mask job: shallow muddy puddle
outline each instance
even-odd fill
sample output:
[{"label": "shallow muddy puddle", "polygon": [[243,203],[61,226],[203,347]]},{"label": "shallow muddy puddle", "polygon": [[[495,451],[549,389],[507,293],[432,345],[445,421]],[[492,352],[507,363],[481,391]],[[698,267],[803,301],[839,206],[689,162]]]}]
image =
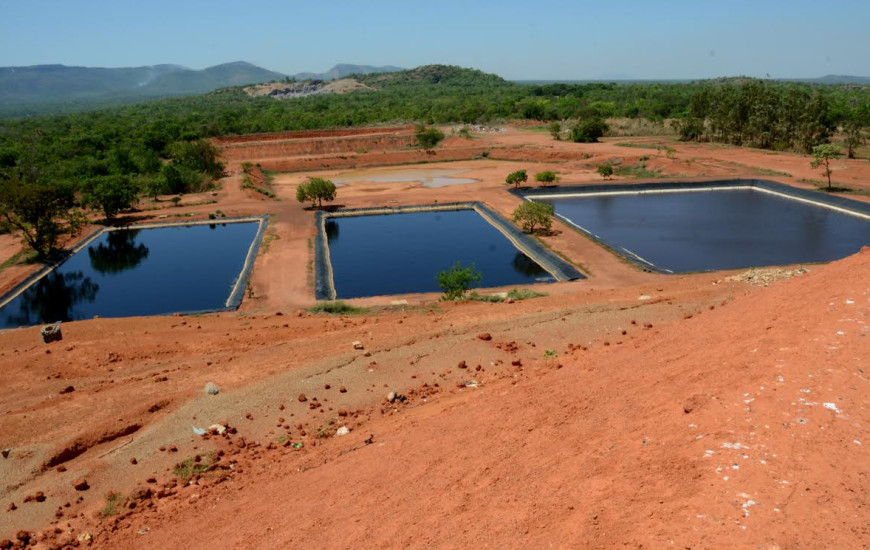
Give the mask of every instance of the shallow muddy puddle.
[{"label": "shallow muddy puddle", "polygon": [[339,186],[357,182],[388,183],[418,183],[427,188],[437,188],[454,185],[475,183],[479,180],[468,178],[458,178],[453,176],[467,172],[466,170],[427,168],[414,168],[410,169],[390,170],[361,170],[342,173],[337,175],[333,180],[335,184]]}]

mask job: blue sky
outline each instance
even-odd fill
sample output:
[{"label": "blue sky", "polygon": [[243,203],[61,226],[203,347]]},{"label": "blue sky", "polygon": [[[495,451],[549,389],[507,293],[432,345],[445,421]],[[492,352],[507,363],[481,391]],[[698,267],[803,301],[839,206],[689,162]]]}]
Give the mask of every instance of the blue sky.
[{"label": "blue sky", "polygon": [[569,1],[555,0],[495,1],[445,0],[424,2],[415,0],[272,0],[171,0],[0,0],[0,67],[55,63],[71,65],[118,67],[173,63],[198,69],[225,62],[244,60],[278,72],[324,71],[339,62],[410,67],[431,63],[444,63],[477,68],[512,79],[689,78],[741,75],[783,77],[810,77],[828,74],[870,75],[870,0],[759,0]]}]

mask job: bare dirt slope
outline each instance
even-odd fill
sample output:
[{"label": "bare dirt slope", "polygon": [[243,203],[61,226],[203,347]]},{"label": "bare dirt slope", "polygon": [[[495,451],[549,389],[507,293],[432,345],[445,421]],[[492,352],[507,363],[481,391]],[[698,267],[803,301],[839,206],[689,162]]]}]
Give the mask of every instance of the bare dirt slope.
[{"label": "bare dirt slope", "polygon": [[[234,455],[245,473],[218,485],[179,488],[180,495],[93,532],[104,547],[208,547],[280,548],[295,544],[331,547],[466,546],[821,547],[860,548],[870,543],[866,511],[869,492],[867,371],[870,298],[870,248],[861,254],[652,330],[631,330],[632,337],[582,348],[559,348],[559,358],[522,361],[514,373],[470,388],[463,381],[476,376],[471,371],[455,377],[464,387],[426,402],[415,393],[405,404],[385,405],[347,436],[328,438],[308,453],[286,448],[248,450]],[[471,332],[464,339],[504,350],[504,335],[494,331],[492,340],[484,342]]]},{"label": "bare dirt slope", "polygon": [[[0,331],[0,547],[17,538],[45,548],[80,542],[103,548],[153,547],[422,546],[514,546],[868,547],[867,373],[870,252],[854,256],[768,287],[752,285],[760,279],[729,272],[671,276],[643,273],[559,223],[545,241],[587,270],[587,281],[534,286],[550,296],[516,303],[438,303],[436,295],[406,295],[407,305],[392,306],[389,295],[354,301],[378,308],[363,316],[324,316],[301,311],[314,303],[308,270],[314,213],[294,201],[296,185],[311,174],[305,166],[328,166],[327,178],[356,164],[386,164],[426,152],[405,149],[410,128],[235,137],[222,143],[230,174],[214,194],[187,196],[178,209],[161,200],[130,218],[202,218],[219,207],[227,215],[270,214],[271,222],[251,280],[251,293],[237,312],[212,315],[90,320],[64,324],[64,341],[44,346],[35,327]],[[504,174],[519,168],[557,170],[565,183],[600,182],[595,163],[616,159],[630,165],[649,155],[647,168],[675,177],[756,177],[771,169],[792,174],[773,178],[788,183],[811,174],[806,156],[677,143],[674,158],[655,148],[663,137],[610,140],[591,145],[556,142],[534,129],[510,128],[507,132],[450,138],[431,160],[485,150],[490,157],[439,165],[461,170],[476,183],[431,189],[414,182],[355,182],[339,189],[339,202],[346,207],[480,200],[508,216],[519,200],[504,191]],[[241,188],[241,161],[261,159],[285,164],[298,172],[254,178],[257,185],[271,185],[278,200]],[[838,175],[858,189],[870,176],[866,162],[843,162]],[[9,288],[38,266],[20,264],[0,271],[0,288]],[[5,234],[0,242],[3,259],[17,254],[16,238]],[[221,387],[218,396],[202,392],[208,381]],[[194,432],[218,423],[228,427],[203,435]],[[653,149],[618,145],[637,140]],[[351,433],[334,437],[342,425]]]}]

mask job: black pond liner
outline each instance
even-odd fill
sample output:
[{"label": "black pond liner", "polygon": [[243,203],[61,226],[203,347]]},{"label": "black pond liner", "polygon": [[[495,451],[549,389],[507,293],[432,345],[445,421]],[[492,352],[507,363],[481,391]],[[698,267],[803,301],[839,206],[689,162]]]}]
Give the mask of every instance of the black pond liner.
[{"label": "black pond liner", "polygon": [[244,217],[222,218],[210,220],[201,220],[186,222],[146,223],[117,227],[106,227],[96,230],[90,234],[71,249],[65,252],[53,262],[27,277],[9,291],[0,297],[0,311],[32,285],[51,273],[68,259],[87,248],[91,243],[105,233],[113,231],[128,230],[140,230],[207,225],[216,225],[238,223],[258,223],[259,225],[245,259],[243,266],[230,294],[223,307],[191,311],[179,311],[167,312],[159,315],[189,314],[193,315],[235,310],[240,306],[243,299],[249,277],[259,250],[264,232],[268,222],[268,216],[248,216]]},{"label": "black pond liner", "polygon": [[[509,189],[510,193],[524,200],[534,200],[536,196],[546,196],[621,193],[638,193],[662,191],[698,191],[735,188],[755,188],[770,192],[791,199],[837,210],[870,217],[870,204],[814,190],[798,188],[772,181],[756,179],[730,179],[722,180],[679,182],[621,183],[568,186],[552,186],[531,188]],[[571,221],[569,225],[600,245],[610,250],[646,271],[668,274],[674,274],[672,270],[665,269],[645,261],[632,252],[616,244],[601,238]]]},{"label": "black pond liner", "polygon": [[512,224],[499,214],[481,202],[463,202],[442,204],[346,209],[333,212],[318,211],[315,216],[317,231],[315,239],[315,299],[320,300],[334,300],[336,296],[329,253],[328,239],[326,234],[325,221],[331,218],[397,214],[419,212],[474,210],[487,222],[498,230],[520,251],[536,262],[558,281],[572,281],[586,278],[581,272]]}]

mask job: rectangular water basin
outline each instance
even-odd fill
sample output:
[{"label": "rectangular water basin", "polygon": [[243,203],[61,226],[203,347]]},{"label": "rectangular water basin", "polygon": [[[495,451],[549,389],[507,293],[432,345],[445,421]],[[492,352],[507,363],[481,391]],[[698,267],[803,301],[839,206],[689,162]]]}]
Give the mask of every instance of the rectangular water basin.
[{"label": "rectangular water basin", "polygon": [[330,214],[320,213],[316,271],[318,299],[352,298],[409,293],[439,292],[435,274],[449,268],[458,261],[464,266],[473,263],[483,276],[480,286],[487,287],[530,284],[582,278],[582,274],[517,230],[499,215],[477,202],[460,205],[390,209],[368,209]]},{"label": "rectangular water basin", "polygon": [[54,269],[47,269],[6,296],[0,311],[0,328],[104,317],[120,317],[221,310],[239,307],[249,270],[257,251],[264,221],[258,218],[230,223],[216,223],[150,228],[146,226],[102,231]]},{"label": "rectangular water basin", "polygon": [[665,183],[622,187],[616,190],[597,186],[593,189],[562,189],[555,193],[537,192],[525,194],[526,199],[552,204],[558,216],[590,236],[642,266],[659,272],[691,272],[837,260],[856,252],[864,245],[870,244],[870,205],[778,184],[756,180],[736,180],[701,185],[668,187]]}]

